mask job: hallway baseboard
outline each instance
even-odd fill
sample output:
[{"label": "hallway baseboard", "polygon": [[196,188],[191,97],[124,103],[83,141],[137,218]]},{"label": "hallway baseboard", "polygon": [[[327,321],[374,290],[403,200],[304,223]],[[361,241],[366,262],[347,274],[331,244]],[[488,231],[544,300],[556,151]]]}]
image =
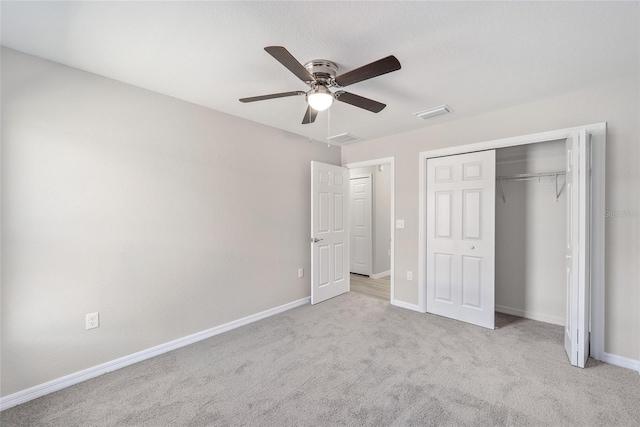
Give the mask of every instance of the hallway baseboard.
[{"label": "hallway baseboard", "polygon": [[390,270],[385,271],[380,273],[372,274],[369,277],[372,279],[379,279],[385,277],[390,276]]}]

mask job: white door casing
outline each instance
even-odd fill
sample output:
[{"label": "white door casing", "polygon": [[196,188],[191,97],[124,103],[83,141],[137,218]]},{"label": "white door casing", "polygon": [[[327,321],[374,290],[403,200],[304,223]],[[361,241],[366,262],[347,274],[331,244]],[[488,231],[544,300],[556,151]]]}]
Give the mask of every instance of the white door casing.
[{"label": "white door casing", "polygon": [[311,303],[315,304],[350,291],[349,270],[349,169],[337,166],[311,161]]},{"label": "white door casing", "polygon": [[370,276],[372,272],[372,180],[371,175],[351,177],[350,182],[350,236],[351,254],[350,271],[354,273]]},{"label": "white door casing", "polygon": [[428,159],[426,174],[426,202],[427,206],[426,237],[426,311],[488,328],[494,329],[494,320],[495,198],[495,150]]},{"label": "white door casing", "polygon": [[590,230],[590,157],[590,146],[587,132],[583,129],[574,133],[566,142],[566,192],[568,200],[567,217],[566,262],[567,310],[565,324],[565,348],[571,364],[575,366],[584,367],[589,354],[589,318],[590,246],[589,242]]}]

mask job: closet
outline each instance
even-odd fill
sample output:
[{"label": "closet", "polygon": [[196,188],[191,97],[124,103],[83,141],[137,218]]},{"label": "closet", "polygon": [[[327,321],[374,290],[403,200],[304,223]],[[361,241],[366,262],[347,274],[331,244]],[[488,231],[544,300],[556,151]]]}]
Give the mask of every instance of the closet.
[{"label": "closet", "polygon": [[567,228],[566,157],[565,139],[496,149],[495,243],[495,311],[558,325],[565,325],[567,293],[565,255]]},{"label": "closet", "polygon": [[564,345],[571,364],[583,367],[589,354],[590,331],[589,320],[592,268],[592,189],[591,136],[584,127],[569,130],[555,132],[556,138],[526,136],[509,140],[487,142],[454,150],[436,150],[422,154],[421,173],[423,197],[420,201],[422,263],[420,277],[424,278],[422,300],[425,311],[494,330],[496,311],[564,326]]}]

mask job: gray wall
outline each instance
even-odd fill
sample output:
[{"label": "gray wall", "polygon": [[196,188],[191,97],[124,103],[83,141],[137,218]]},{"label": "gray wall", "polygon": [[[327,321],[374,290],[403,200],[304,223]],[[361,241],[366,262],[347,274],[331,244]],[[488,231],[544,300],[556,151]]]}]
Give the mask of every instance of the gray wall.
[{"label": "gray wall", "polygon": [[[310,160],[340,164],[340,149],[309,141],[300,137],[156,93],[2,48],[2,247],[1,356],[2,396],[7,395],[80,370],[308,296],[310,264]],[[85,331],[85,313],[100,311],[101,328]],[[305,267],[305,278],[297,279],[298,267]]]},{"label": "gray wall", "polygon": [[[492,140],[602,122],[607,121],[606,210],[632,211],[640,209],[640,110],[640,67],[627,70],[620,70],[619,78],[545,100],[506,108],[477,116],[441,123],[436,119],[422,129],[378,139],[346,145],[342,149],[342,164],[395,156],[395,177],[396,219],[405,219],[405,229],[396,229],[395,240],[395,299],[413,304],[418,304],[418,152]],[[640,222],[636,216],[606,218],[605,345],[606,352],[637,360],[640,354]],[[406,270],[414,271],[413,282],[406,279]]]},{"label": "gray wall", "polygon": [[390,224],[391,202],[391,185],[390,164],[385,164],[381,172],[377,166],[350,169],[351,175],[360,174],[372,174],[372,256],[373,264],[372,268],[373,274],[377,274],[390,271]]},{"label": "gray wall", "polygon": [[[564,325],[566,314],[566,275],[565,270],[567,206],[566,192],[562,193],[557,202],[555,178],[544,178],[525,181],[503,180],[504,193],[506,202],[503,202],[500,183],[496,182],[496,212],[495,295],[496,310],[537,320]],[[563,140],[500,149],[496,151],[496,175],[501,176],[537,172],[565,171],[565,144]],[[560,177],[558,183],[559,189],[565,181],[564,177]]]}]

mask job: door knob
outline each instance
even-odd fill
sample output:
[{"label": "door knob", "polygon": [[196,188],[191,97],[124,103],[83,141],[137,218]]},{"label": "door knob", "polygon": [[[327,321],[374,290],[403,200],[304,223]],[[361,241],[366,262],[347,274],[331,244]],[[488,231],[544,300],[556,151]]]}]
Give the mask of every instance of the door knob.
[{"label": "door knob", "polygon": [[475,245],[474,247],[473,245],[469,248],[473,250],[474,248],[475,250]]},{"label": "door knob", "polygon": [[316,243],[323,240],[324,239],[319,239],[314,237],[315,238],[313,238],[310,240],[314,243]]}]

